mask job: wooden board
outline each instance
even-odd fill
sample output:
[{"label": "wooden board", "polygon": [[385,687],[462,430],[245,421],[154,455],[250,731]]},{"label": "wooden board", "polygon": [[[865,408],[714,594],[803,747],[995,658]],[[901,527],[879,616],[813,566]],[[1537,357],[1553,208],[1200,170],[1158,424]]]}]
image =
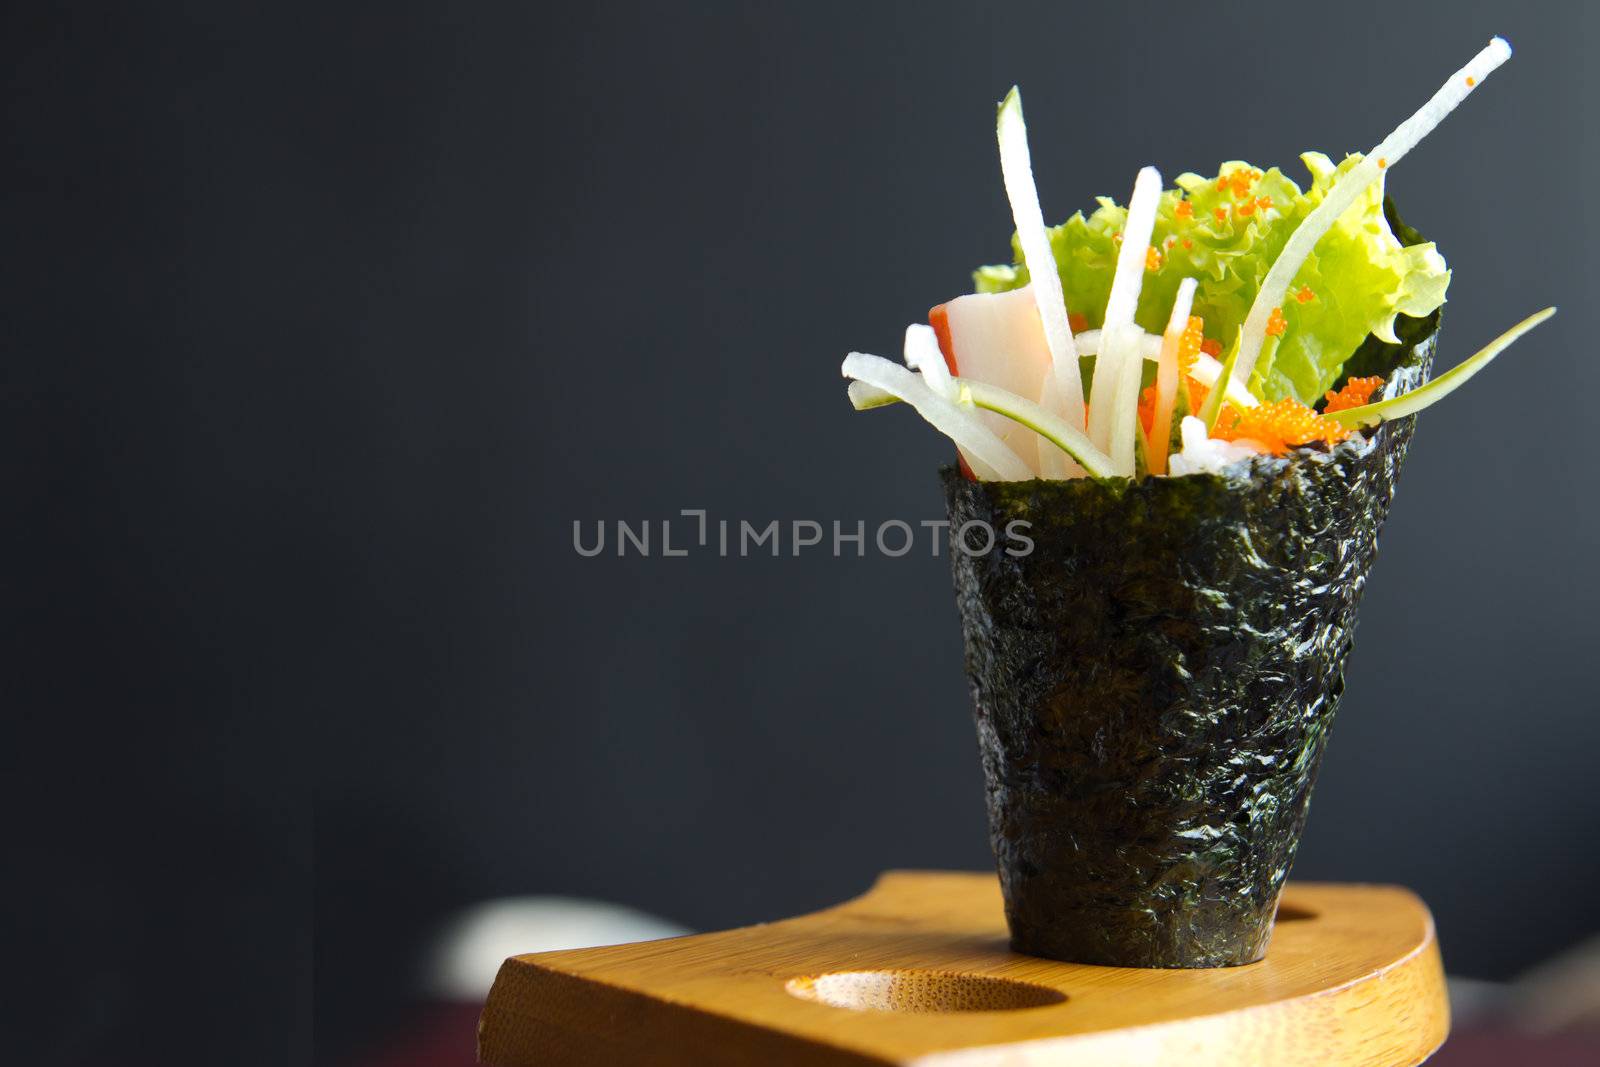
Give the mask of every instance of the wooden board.
[{"label": "wooden board", "polygon": [[866,895],[822,912],[765,925],[655,942],[512,957],[500,970],[479,1025],[479,1059],[496,1067],[578,1064],[811,1065],[915,1064],[936,1067],[1183,1064],[1192,1067],[1283,1067],[1296,1064],[1398,1066],[1420,1063],[1442,1043],[1448,1031],[1448,1005],[1431,915],[1409,890],[1385,886],[1293,883],[1286,890],[1267,958],[1244,967],[1189,971],[1110,968],[1063,964],[1010,952],[995,876],[945,872],[889,872]]}]

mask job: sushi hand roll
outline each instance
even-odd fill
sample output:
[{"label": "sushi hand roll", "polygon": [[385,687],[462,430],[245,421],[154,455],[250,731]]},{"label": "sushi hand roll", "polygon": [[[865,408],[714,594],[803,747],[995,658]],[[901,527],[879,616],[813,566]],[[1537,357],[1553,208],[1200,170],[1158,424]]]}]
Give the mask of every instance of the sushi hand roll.
[{"label": "sushi hand roll", "polygon": [[1307,152],[1304,189],[1279,170],[1230,161],[1211,176],[1183,173],[1169,190],[1153,167],[1140,170],[1126,208],[1103,197],[1097,210],[1047,229],[1038,202],[1017,90],[1000,105],[996,136],[1016,230],[1013,263],[978,269],[974,293],[948,300],[907,331],[904,366],[856,352],[843,365],[852,404],[863,410],[906,402],[957,444],[957,462],[942,473],[951,531],[1026,529],[1028,551],[998,551],[984,534],[950,552],[985,777],[991,835],[1015,949],[1070,962],[1135,967],[1207,967],[1246,964],[1263,956],[1340,696],[1361,597],[1417,414],[1454,390],[1555,309],[1534,314],[1449,371],[1430,379],[1450,272],[1436,247],[1403,223],[1383,191],[1389,170],[1511,54],[1497,37],[1375,148],[1340,161]]},{"label": "sushi hand roll", "polygon": [[[1084,963],[1154,967],[1233,965],[1259,960],[1266,948],[1279,895],[1300,838],[1312,787],[1340,695],[1361,593],[1414,426],[1407,418],[1384,424],[1361,444],[1292,458],[1261,456],[1208,473],[1142,479],[1113,491],[1090,480],[974,481],[947,467],[944,482],[952,530],[978,521],[998,530],[1025,521],[1034,550],[1024,555],[954,551],[951,556],[985,777],[991,834],[1015,947],[1021,952]],[[1393,378],[1426,374],[1437,337],[1437,311],[1398,352]]]}]

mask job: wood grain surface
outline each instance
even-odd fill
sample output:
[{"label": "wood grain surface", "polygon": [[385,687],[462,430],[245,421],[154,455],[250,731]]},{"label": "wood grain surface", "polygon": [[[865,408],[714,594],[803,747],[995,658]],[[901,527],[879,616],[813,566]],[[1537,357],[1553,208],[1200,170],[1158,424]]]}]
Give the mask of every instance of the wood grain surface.
[{"label": "wood grain surface", "polygon": [[1148,970],[1073,965],[1020,955],[1009,950],[998,884],[991,873],[887,872],[864,896],[818,913],[758,926],[653,942],[512,957],[501,968],[479,1024],[479,1060],[495,1067],[578,1064],[779,1065],[914,1064],[938,1067],[1183,1064],[1276,1067],[1301,1064],[1395,1067],[1420,1063],[1442,1043],[1448,1031],[1448,1004],[1431,915],[1410,891],[1388,886],[1291,883],[1286,890],[1268,955],[1255,965],[1210,970]]}]

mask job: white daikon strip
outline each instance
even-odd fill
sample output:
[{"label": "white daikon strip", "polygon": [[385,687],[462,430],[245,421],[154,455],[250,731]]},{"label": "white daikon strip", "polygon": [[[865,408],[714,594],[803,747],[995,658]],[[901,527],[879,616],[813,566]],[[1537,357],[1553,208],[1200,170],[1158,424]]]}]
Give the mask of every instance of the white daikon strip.
[{"label": "white daikon strip", "polygon": [[1099,354],[1096,359],[1089,399],[1088,426],[1090,437],[1101,451],[1113,452],[1112,429],[1117,408],[1114,395],[1122,375],[1124,358],[1139,359],[1141,334],[1134,325],[1134,316],[1140,294],[1161,188],[1161,176],[1154,167],[1140,169],[1130,199],[1113,281],[1106,307]]},{"label": "white daikon strip", "polygon": [[1133,324],[1140,294],[1161,191],[1162,176],[1154,167],[1146,166],[1139,171],[1129,203],[1115,272],[1105,311],[1105,326]]},{"label": "white daikon strip", "polygon": [[868,384],[909,404],[931,425],[956,443],[967,457],[974,474],[983,480],[1025,480],[1035,476],[1028,466],[970,411],[933,391],[917,374],[882,357],[852,351],[841,364],[842,376]]},{"label": "white daikon strip", "polygon": [[1077,372],[1078,355],[1069,323],[1068,311],[1043,217],[1033,172],[1019,90],[1015,85],[1001,104],[997,120],[997,136],[1003,179],[1040,319],[1059,384],[1060,415],[1081,425],[1085,415],[1080,377]]},{"label": "white daikon strip", "polygon": [[1147,468],[1154,475],[1165,474],[1171,438],[1171,421],[1179,384],[1179,349],[1182,337],[1187,328],[1197,282],[1192,278],[1184,278],[1180,283],[1163,337],[1156,381],[1156,398],[1147,454]]},{"label": "white daikon strip", "polygon": [[1508,42],[1496,36],[1465,66],[1453,74],[1423,107],[1402,123],[1336,183],[1324,199],[1294,231],[1270,269],[1245,320],[1239,357],[1234,374],[1241,382],[1248,382],[1261,351],[1272,310],[1281,306],[1292,281],[1318,241],[1374,182],[1416,145],[1512,54]]},{"label": "white daikon strip", "polygon": [[[1214,385],[1221,370],[1222,363],[1211,355],[1202,352],[1197,357],[1191,376],[1209,387]],[[1230,381],[1225,395],[1228,402],[1241,409],[1259,405],[1259,400],[1249,392],[1238,376],[1234,376]],[[1080,355],[1099,355],[1103,333],[1100,329],[1092,329],[1076,334]],[[1162,350],[1163,337],[1141,331],[1140,349],[1144,358],[1151,361],[1158,361]]]},{"label": "white daikon strip", "polygon": [[[920,373],[925,383],[937,394],[955,402],[958,396],[936,333],[931,326],[923,324],[909,324],[906,330],[903,354],[907,366]],[[970,468],[976,470],[978,461],[958,445],[958,450]],[[1019,457],[1032,468],[1031,458],[1019,453]]]},{"label": "white daikon strip", "polygon": [[1113,342],[1108,351],[1096,360],[1104,359],[1113,364],[1117,372],[1112,396],[1110,425],[1108,429],[1112,466],[1118,476],[1133,478],[1136,470],[1137,403],[1145,360],[1139,357],[1137,338],[1129,338],[1130,327],[1122,326],[1113,333]]},{"label": "white daikon strip", "polygon": [[956,394],[944,355],[939,346],[936,333],[931,326],[920,324],[910,324],[906,329],[903,353],[906,365],[921,374],[925,383],[936,393],[954,401]]},{"label": "white daikon strip", "polygon": [[[1080,356],[1097,355],[1102,339],[1102,331],[1098,329],[1090,329],[1074,335]],[[1141,349],[1144,358],[1154,360],[1159,357],[1162,341],[1161,336],[1142,332]]]}]

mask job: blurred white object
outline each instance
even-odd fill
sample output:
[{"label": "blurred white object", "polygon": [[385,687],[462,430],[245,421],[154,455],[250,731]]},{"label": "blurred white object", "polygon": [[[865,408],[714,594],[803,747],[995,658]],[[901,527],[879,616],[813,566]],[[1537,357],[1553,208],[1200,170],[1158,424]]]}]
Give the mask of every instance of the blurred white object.
[{"label": "blurred white object", "polygon": [[612,945],[680,936],[692,932],[680,926],[623,906],[579,899],[556,897],[513,897],[485,901],[458,914],[442,927],[427,958],[422,984],[426,992],[443,1000],[483,1001],[502,962],[509,956],[535,952]]},{"label": "blurred white object", "polygon": [[1582,1030],[1600,1030],[1600,935],[1595,935],[1520,975],[1511,987],[1512,1003],[1516,1020],[1523,1029],[1535,1034],[1550,1034]]},{"label": "blurred white object", "polygon": [[1450,1005],[1452,1026],[1475,1025],[1487,1022],[1491,1024],[1499,1019],[1503,1013],[1509,987],[1504,983],[1454,976],[1446,976]]}]

